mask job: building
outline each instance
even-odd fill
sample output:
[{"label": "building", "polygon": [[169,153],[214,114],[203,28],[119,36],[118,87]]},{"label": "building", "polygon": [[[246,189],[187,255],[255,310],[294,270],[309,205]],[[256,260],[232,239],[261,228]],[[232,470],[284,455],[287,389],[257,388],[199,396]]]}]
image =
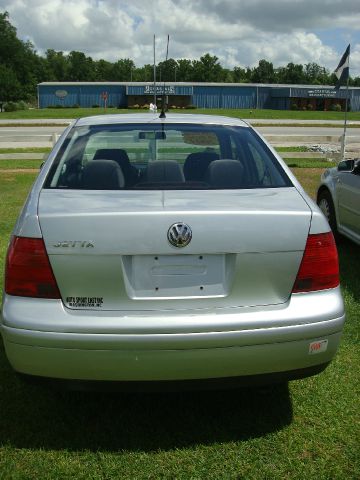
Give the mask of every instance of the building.
[{"label": "building", "polygon": [[[253,109],[260,108],[269,109],[334,110],[345,110],[346,90],[343,86],[339,91],[332,86],[297,85],[210,83],[179,83],[170,82],[165,85],[166,104],[170,107],[185,108],[189,107],[234,109],[247,108]],[[38,102],[39,108],[43,108],[60,106],[67,107],[77,106],[84,107],[104,106],[124,108],[131,107],[138,108],[147,107],[155,98],[159,107],[164,89],[163,84],[156,84],[156,95],[154,95],[154,84],[149,82],[43,82],[38,85]],[[360,111],[360,87],[350,87],[349,92],[349,105],[351,111]]]}]

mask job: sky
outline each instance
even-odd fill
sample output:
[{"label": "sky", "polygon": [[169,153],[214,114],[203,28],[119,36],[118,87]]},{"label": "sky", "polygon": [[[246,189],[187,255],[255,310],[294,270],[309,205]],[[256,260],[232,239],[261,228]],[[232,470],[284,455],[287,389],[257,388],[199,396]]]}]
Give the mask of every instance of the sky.
[{"label": "sky", "polygon": [[271,61],[276,68],[291,62],[304,64],[315,62],[331,71],[335,69],[348,44],[351,43],[350,72],[352,77],[360,76],[360,0],[0,0],[0,12],[8,11],[11,24],[17,28],[18,37],[24,40],[30,40],[39,54],[43,55],[48,48],[67,53],[73,50],[81,51],[95,59],[101,58],[113,62],[120,58],[131,58],[137,66],[153,63],[153,35],[156,34],[156,63],[165,59],[167,33],[170,35],[169,58],[198,59],[206,53],[217,56],[224,67],[255,67],[260,59]]}]

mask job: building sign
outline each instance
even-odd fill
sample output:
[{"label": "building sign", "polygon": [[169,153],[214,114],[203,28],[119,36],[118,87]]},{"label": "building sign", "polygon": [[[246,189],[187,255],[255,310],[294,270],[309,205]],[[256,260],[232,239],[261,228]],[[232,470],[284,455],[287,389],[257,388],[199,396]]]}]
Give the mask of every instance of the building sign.
[{"label": "building sign", "polygon": [[[156,85],[156,95],[163,95],[161,94],[170,95],[175,95],[175,87],[173,86],[165,86],[165,92],[164,89],[164,85]],[[144,94],[147,95],[153,95],[154,93],[154,86],[152,85],[148,85],[144,87]]]},{"label": "building sign", "polygon": [[308,97],[325,98],[335,98],[340,96],[339,94],[339,90],[335,89],[319,89],[309,90],[307,91],[308,95]]},{"label": "building sign", "polygon": [[[189,96],[193,95],[193,86],[175,85],[165,85],[165,89],[163,84],[157,84],[155,92],[156,96],[167,95],[185,96]],[[154,95],[154,84],[149,84],[147,85],[130,85],[126,86],[126,95],[139,96],[145,95],[152,96]]]},{"label": "building sign", "polygon": [[68,94],[69,93],[65,90],[56,90],[55,92],[55,96],[56,96],[61,99],[65,98]]}]

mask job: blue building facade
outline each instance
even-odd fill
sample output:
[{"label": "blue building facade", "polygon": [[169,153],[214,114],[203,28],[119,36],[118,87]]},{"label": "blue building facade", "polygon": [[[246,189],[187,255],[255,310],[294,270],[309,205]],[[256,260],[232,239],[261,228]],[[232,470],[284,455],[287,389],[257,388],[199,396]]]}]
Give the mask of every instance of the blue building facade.
[{"label": "blue building facade", "polygon": [[[247,108],[254,109],[258,108],[271,109],[298,109],[321,110],[344,109],[347,94],[345,87],[338,90],[331,86],[295,85],[236,84],[194,83],[167,83],[165,87],[166,100],[169,107],[185,107],[237,109]],[[67,107],[77,106],[84,107],[102,106],[123,108],[132,107],[138,108],[145,107],[155,99],[160,105],[164,87],[160,84],[156,84],[156,92],[153,84],[148,82],[45,82],[38,85],[38,102],[39,108],[43,108],[60,106]],[[349,88],[349,106],[352,111],[360,111],[360,87]]]}]

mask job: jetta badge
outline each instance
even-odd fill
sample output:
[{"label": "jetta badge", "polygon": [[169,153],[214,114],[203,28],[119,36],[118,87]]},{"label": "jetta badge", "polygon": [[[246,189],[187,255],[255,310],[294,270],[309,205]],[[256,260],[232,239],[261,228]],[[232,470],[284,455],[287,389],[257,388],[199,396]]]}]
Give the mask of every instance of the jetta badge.
[{"label": "jetta badge", "polygon": [[187,224],[180,222],[170,225],[167,235],[168,240],[170,244],[176,247],[181,248],[187,246],[190,242],[192,238],[192,233],[191,229]]}]

